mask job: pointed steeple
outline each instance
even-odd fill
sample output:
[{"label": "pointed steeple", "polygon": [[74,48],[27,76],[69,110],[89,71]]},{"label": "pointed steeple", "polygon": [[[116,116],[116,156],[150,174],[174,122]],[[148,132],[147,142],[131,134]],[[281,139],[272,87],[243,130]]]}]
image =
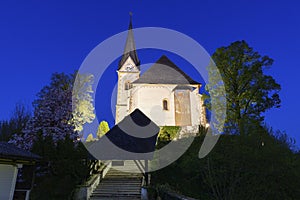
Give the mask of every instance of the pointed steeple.
[{"label": "pointed steeple", "polygon": [[119,65],[118,69],[120,69],[126,61],[128,59],[129,55],[133,61],[138,68],[139,69],[140,62],[137,55],[136,49],[133,32],[132,27],[132,14],[130,11],[130,21],[129,25],[127,38],[125,46],[124,52],[120,61],[119,60]]}]

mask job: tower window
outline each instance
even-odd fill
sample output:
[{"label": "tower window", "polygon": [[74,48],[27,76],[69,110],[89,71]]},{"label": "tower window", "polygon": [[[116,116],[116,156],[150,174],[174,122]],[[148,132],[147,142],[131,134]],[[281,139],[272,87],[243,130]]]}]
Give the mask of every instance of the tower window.
[{"label": "tower window", "polygon": [[168,102],[168,101],[169,100],[165,99],[163,101],[163,110],[169,110],[168,105],[169,107]]},{"label": "tower window", "polygon": [[132,88],[132,85],[130,81],[126,81],[125,84],[125,90],[128,90]]}]

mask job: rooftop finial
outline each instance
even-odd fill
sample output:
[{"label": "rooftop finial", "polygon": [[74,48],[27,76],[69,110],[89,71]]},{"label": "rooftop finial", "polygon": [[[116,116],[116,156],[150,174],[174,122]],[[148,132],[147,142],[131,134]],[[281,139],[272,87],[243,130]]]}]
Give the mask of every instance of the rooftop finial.
[{"label": "rooftop finial", "polygon": [[130,16],[130,20],[129,29],[132,29],[132,16],[133,14],[130,10],[129,14]]}]

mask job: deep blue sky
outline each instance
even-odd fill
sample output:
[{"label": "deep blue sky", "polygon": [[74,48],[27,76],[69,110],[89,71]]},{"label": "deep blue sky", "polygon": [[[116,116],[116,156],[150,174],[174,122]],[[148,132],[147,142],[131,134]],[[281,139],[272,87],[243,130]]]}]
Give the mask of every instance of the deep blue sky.
[{"label": "deep blue sky", "polygon": [[[234,1],[212,0],[194,1],[168,0],[160,1],[146,0],[138,1],[134,0],[86,1],[27,1],[0,1],[0,52],[1,64],[0,89],[1,93],[0,104],[0,119],[8,119],[16,103],[22,101],[30,105],[38,91],[49,82],[51,74],[55,72],[63,72],[70,73],[79,68],[86,55],[97,45],[102,41],[111,36],[127,29],[130,10],[134,13],[133,19],[134,27],[163,27],[176,30],[186,34],[196,40],[211,54],[219,47],[228,45],[237,40],[246,40],[250,46],[263,55],[267,55],[275,60],[274,65],[266,72],[275,78],[282,87],[281,95],[282,105],[280,109],[274,109],[266,113],[266,122],[275,129],[285,130],[290,136],[295,137],[300,145],[300,124],[299,88],[298,84],[300,72],[299,64],[300,42],[300,1],[264,1],[254,0],[244,1],[238,0]],[[142,62],[154,62],[158,55],[143,55],[139,56]],[[110,76],[115,80],[116,76],[113,72]],[[180,66],[184,71],[186,66]],[[119,44],[123,49],[124,44]]]}]

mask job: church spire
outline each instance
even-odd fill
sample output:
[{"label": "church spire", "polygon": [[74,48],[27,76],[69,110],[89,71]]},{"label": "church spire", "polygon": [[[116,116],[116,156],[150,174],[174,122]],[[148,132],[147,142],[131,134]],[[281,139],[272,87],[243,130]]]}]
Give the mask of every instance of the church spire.
[{"label": "church spire", "polygon": [[132,12],[129,12],[130,18],[129,28],[127,29],[132,30]]},{"label": "church spire", "polygon": [[140,62],[137,55],[136,49],[133,32],[132,27],[132,14],[130,11],[130,21],[129,25],[127,38],[123,55],[122,56],[121,60],[120,60],[118,69],[120,69],[129,57],[134,61],[135,65],[139,68]]}]

